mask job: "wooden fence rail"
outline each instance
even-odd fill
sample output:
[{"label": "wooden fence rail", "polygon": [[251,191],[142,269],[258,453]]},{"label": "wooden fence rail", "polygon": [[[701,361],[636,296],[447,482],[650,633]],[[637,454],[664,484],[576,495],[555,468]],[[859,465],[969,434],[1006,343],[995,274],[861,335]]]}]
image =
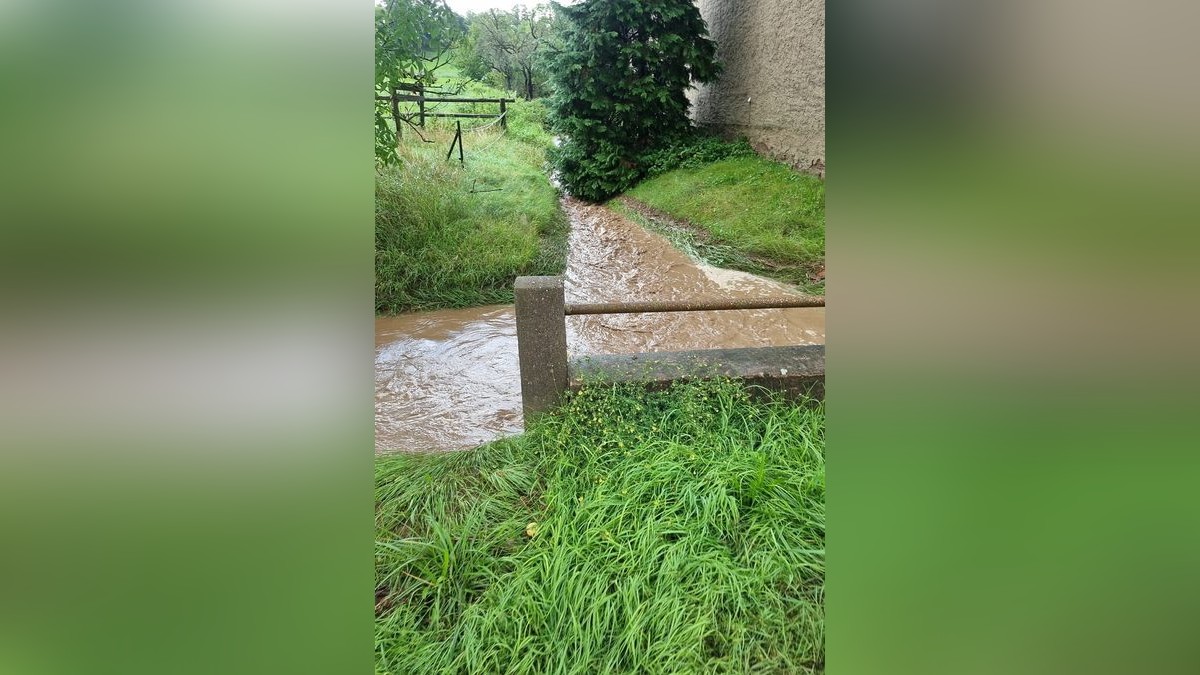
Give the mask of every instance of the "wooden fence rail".
[{"label": "wooden fence rail", "polygon": [[[427,117],[451,118],[474,118],[479,119],[498,118],[502,129],[507,129],[507,105],[515,99],[497,98],[471,98],[447,96],[426,96],[423,85],[396,85],[390,95],[376,95],[376,101],[390,101],[394,121],[399,131],[402,115],[399,107],[399,103],[417,103],[418,125],[423,128]],[[426,104],[437,104],[439,103],[493,103],[499,106],[499,115],[474,113],[426,112]],[[401,95],[400,91],[413,92]]]}]

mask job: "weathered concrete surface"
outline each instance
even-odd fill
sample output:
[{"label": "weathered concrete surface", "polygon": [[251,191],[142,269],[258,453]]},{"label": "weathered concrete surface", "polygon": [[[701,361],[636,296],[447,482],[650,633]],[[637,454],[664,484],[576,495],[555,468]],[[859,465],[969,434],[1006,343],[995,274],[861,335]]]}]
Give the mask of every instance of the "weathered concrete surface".
[{"label": "weathered concrete surface", "polygon": [[523,406],[523,413],[526,419],[554,405],[566,389],[568,374],[566,333],[564,315],[564,278],[557,276],[517,277],[514,287],[516,320]]},{"label": "weathered concrete surface", "polygon": [[748,384],[755,385],[796,397],[824,398],[825,363],[825,345],[702,350],[621,355],[601,355],[572,360],[569,367],[569,387],[575,391],[587,381],[602,378],[609,381],[645,383],[648,388],[661,390],[680,378],[707,379],[722,377],[742,379]]},{"label": "weathered concrete surface", "polygon": [[693,117],[698,124],[714,127],[727,134],[745,134],[757,150],[801,169],[824,175],[825,145],[825,6],[824,0],[772,0],[749,2],[742,0],[698,0],[698,5],[718,46],[717,52],[725,67],[719,82],[692,91]]}]

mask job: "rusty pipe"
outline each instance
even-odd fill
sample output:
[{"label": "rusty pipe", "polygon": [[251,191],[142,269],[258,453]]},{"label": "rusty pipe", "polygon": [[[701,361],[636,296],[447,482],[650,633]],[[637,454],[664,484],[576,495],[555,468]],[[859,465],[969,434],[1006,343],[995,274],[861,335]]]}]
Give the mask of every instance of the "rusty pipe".
[{"label": "rusty pipe", "polygon": [[791,298],[759,299],[714,299],[628,302],[569,303],[564,306],[564,314],[568,316],[579,315],[641,313],[765,309],[776,309],[806,307],[825,307],[825,301],[823,297],[800,296]]}]

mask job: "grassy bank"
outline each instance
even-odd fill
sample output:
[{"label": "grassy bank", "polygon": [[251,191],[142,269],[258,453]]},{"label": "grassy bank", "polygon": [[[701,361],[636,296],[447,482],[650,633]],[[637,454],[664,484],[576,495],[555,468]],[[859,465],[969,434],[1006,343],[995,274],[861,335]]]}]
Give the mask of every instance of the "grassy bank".
[{"label": "grassy bank", "polygon": [[377,460],[377,596],[376,645],[377,673],[806,672],[823,670],[824,504],[824,411],[776,401],[751,401],[740,384],[682,384],[667,392],[649,394],[599,385],[587,390],[522,435],[463,453],[401,456]]},{"label": "grassy bank", "polygon": [[544,110],[539,104],[522,102],[510,106],[511,116],[508,134],[502,134],[497,124],[484,132],[464,131],[465,165],[444,159],[452,138],[451,125],[431,123],[423,133],[429,144],[407,129],[400,152],[401,166],[379,169],[376,176],[376,311],[382,313],[512,302],[512,283],[519,274],[559,274],[565,265],[567,222],[559,207],[557,193],[542,170],[549,137],[541,126]]},{"label": "grassy bank", "polygon": [[626,194],[649,209],[638,208],[638,204],[613,202],[618,209],[667,235],[678,245],[710,263],[773,277],[799,286],[811,292],[823,293],[825,224],[823,180],[796,172],[785,165],[756,156],[724,159],[698,168],[680,168],[644,181]]}]

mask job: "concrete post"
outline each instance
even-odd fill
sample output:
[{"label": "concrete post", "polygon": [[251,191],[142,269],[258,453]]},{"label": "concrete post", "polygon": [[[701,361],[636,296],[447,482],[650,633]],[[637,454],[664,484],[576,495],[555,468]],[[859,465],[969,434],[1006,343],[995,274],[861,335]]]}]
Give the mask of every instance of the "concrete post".
[{"label": "concrete post", "polygon": [[537,414],[553,406],[567,389],[568,382],[563,279],[559,276],[517,277],[515,285],[515,301],[518,348],[524,416],[527,421]]}]

